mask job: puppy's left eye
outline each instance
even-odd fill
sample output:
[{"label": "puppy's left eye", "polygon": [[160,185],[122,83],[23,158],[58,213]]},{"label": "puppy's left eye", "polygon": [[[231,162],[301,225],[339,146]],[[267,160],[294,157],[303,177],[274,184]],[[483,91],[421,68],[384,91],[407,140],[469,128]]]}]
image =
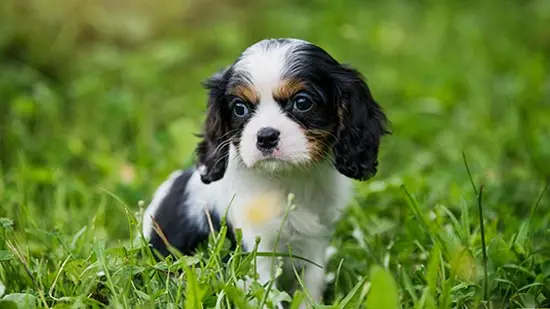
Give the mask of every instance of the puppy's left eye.
[{"label": "puppy's left eye", "polygon": [[292,101],[293,103],[293,108],[295,111],[304,112],[308,111],[312,108],[314,104],[313,100],[308,94],[304,93],[300,93],[295,96],[294,97]]},{"label": "puppy's left eye", "polygon": [[238,99],[234,99],[232,103],[233,107],[233,112],[237,117],[242,118],[246,117],[249,113],[249,109],[247,105],[242,100]]}]

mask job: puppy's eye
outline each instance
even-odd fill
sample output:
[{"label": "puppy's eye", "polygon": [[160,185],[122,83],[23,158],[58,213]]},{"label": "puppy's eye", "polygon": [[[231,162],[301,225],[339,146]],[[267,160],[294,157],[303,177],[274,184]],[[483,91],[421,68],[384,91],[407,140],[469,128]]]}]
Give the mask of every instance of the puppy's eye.
[{"label": "puppy's eye", "polygon": [[233,103],[233,112],[235,115],[236,116],[240,118],[247,116],[249,112],[248,106],[242,101],[237,99]]},{"label": "puppy's eye", "polygon": [[314,104],[313,100],[312,99],[308,94],[304,93],[299,93],[294,97],[292,101],[293,103],[293,110],[301,112],[305,112],[310,110]]}]

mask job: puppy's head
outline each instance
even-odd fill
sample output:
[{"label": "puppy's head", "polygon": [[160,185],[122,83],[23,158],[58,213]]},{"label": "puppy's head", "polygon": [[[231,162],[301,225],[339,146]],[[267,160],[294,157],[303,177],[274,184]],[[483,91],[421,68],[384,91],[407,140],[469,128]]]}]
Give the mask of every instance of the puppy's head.
[{"label": "puppy's head", "polygon": [[386,133],[386,117],[371,95],[368,87],[359,72],[339,63],[320,47],[304,41],[292,39],[271,39],[261,41],[247,48],[231,66],[217,73],[207,80],[205,85],[209,92],[208,110],[201,141],[197,148],[198,162],[203,182],[208,183],[221,179],[224,175],[228,160],[230,144],[234,145],[243,164],[248,168],[275,172],[279,170],[296,168],[302,169],[322,161],[331,160],[339,172],[348,177],[359,180],[365,180],[373,176],[377,170],[379,145],[381,136]]}]

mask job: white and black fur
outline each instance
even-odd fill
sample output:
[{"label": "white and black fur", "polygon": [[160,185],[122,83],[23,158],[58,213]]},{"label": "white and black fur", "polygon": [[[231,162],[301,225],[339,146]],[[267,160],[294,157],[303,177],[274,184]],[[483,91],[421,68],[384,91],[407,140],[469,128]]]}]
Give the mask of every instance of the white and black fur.
[{"label": "white and black fur", "polygon": [[[163,241],[153,229],[152,218],[156,221],[171,244],[184,254],[192,254],[200,243],[205,242],[210,232],[207,211],[216,230],[220,225],[220,217],[227,213],[228,227],[242,229],[244,250],[254,249],[256,237],[260,236],[259,252],[287,252],[290,245],[293,256],[301,256],[324,266],[324,253],[329,244],[333,228],[341,213],[352,197],[352,179],[364,181],[374,176],[377,170],[380,139],[386,132],[386,117],[373,98],[365,81],[359,72],[338,62],[320,47],[306,41],[294,39],[269,39],[258,42],[246,49],[233,64],[209,78],[204,85],[209,91],[207,116],[196,152],[198,158],[196,167],[187,170],[174,172],[157,190],[143,218],[143,231],[153,248],[165,255],[169,254]],[[298,266],[304,270],[303,282],[313,300],[321,303],[324,286],[324,269],[306,262]],[[272,257],[257,257],[258,272],[261,283],[269,281]],[[247,207],[265,208],[269,213],[275,211],[273,217],[259,223],[249,219]],[[288,194],[294,194],[295,210],[289,211],[283,228],[279,230],[288,202]],[[280,233],[279,247],[274,248],[275,238]]]}]

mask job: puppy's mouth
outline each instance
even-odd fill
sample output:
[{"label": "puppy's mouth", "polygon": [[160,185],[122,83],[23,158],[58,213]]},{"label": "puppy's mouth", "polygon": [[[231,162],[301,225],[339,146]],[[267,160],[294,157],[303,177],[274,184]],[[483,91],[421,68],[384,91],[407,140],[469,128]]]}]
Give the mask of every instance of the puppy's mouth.
[{"label": "puppy's mouth", "polygon": [[252,168],[270,172],[291,168],[294,164],[286,157],[280,146],[272,149],[258,149],[258,154],[256,158],[250,167]]},{"label": "puppy's mouth", "polygon": [[281,155],[281,151],[279,147],[275,147],[277,148],[269,149],[259,149],[259,153],[260,152],[262,156],[260,160],[279,160]]},{"label": "puppy's mouth", "polygon": [[282,155],[282,151],[278,148],[273,148],[275,149],[264,149],[258,150],[259,154],[254,164],[254,166],[259,165],[266,163],[268,164],[274,162],[284,162],[286,161]]}]

